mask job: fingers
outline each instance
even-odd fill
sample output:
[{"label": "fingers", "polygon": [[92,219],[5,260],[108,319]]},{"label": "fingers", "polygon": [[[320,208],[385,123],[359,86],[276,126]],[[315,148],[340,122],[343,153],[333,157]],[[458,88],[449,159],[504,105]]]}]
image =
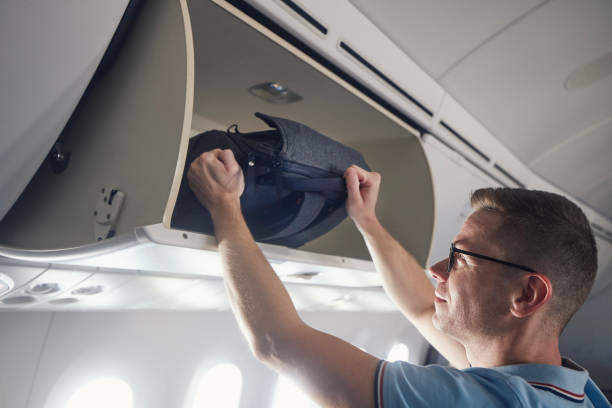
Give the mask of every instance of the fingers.
[{"label": "fingers", "polygon": [[[240,167],[235,158],[232,149],[224,149],[215,154],[218,159],[224,166],[230,175],[233,175],[239,172]],[[220,149],[215,149],[218,150]]]},{"label": "fingers", "polygon": [[356,165],[352,165],[346,169],[345,174],[345,178],[346,176],[351,174],[355,176],[358,180],[360,182],[362,182],[366,180],[368,172],[362,168]]},{"label": "fingers", "polygon": [[193,161],[190,166],[187,175],[188,183],[191,189],[199,200],[209,211],[234,205],[239,199],[244,189],[244,179],[240,167],[235,159],[231,150],[215,149],[202,154]]},{"label": "fingers", "polygon": [[360,183],[358,175],[356,171],[350,166],[345,172],[344,176],[348,194],[349,200],[357,200],[361,201],[361,197],[359,189],[360,187]]},{"label": "fingers", "polygon": [[195,159],[190,167],[190,172],[194,166],[208,169],[208,170],[214,174],[227,174],[232,176],[240,171],[240,167],[235,158],[232,151],[229,149],[221,150],[223,149],[215,149],[203,153]]},{"label": "fingers", "polygon": [[380,174],[376,172],[370,172],[356,165],[352,165],[347,168],[344,174],[345,179],[347,179],[347,190],[348,188],[348,180],[353,177],[357,179],[360,187],[373,187],[377,188],[380,184],[381,178]]}]

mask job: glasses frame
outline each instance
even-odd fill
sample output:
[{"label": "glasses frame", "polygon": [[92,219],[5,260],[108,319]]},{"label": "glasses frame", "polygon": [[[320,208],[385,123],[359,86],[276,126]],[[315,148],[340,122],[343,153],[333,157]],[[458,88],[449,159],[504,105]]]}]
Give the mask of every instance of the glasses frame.
[{"label": "glasses frame", "polygon": [[460,253],[482,259],[498,263],[530,272],[535,273],[537,272],[526,266],[521,265],[498,259],[484,255],[456,248],[454,242],[452,242],[451,245],[447,267],[447,273],[450,273],[454,264],[455,259],[454,254],[456,253]]}]

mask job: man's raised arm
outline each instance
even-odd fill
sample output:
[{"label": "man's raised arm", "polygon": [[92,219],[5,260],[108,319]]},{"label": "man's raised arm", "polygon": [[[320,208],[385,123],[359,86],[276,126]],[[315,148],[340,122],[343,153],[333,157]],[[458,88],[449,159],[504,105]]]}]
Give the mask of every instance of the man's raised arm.
[{"label": "man's raised arm", "polygon": [[374,407],[374,380],[378,359],[335,337],[311,328],[301,320],[286,290],[254,241],[241,213],[239,199],[244,187],[243,175],[231,151],[218,149],[203,154],[192,163],[188,175],[189,183],[196,196],[209,211],[212,217],[223,267],[224,280],[233,311],[254,355],[259,359],[279,372],[297,381],[308,394],[323,407]]},{"label": "man's raised arm", "polygon": [[347,210],[350,216],[363,236],[377,270],[382,276],[384,289],[402,312],[430,343],[456,368],[465,368],[469,366],[464,347],[460,343],[433,327],[432,318],[435,311],[434,302],[434,289],[421,266],[386,230],[380,223],[376,215],[375,210],[381,179],[379,173],[369,172],[356,166],[351,166],[346,170],[345,175],[348,193]]}]

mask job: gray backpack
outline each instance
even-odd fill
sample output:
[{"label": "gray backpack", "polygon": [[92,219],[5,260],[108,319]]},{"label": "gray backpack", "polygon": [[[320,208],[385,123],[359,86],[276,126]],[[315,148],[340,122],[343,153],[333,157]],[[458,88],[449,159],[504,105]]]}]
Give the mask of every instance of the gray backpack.
[{"label": "gray backpack", "polygon": [[214,233],[212,222],[208,213],[190,189],[186,177],[187,171],[192,161],[202,153],[216,148],[231,149],[243,171],[245,179],[245,189],[241,199],[242,212],[254,238],[260,242],[282,245],[294,248],[318,237],[335,227],[347,216],[345,205],[347,195],[343,175],[346,168],[353,164],[369,169],[362,155],[355,150],[333,140],[298,122],[257,113],[257,117],[261,119],[273,129],[267,131],[240,133],[235,125],[226,131],[212,130],[193,137],[190,141],[183,179],[171,222],[171,227],[210,234]]}]

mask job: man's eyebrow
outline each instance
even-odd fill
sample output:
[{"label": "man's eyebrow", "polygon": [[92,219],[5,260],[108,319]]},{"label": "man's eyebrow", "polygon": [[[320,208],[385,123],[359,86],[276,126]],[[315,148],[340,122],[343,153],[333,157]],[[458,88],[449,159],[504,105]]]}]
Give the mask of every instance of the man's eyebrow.
[{"label": "man's eyebrow", "polygon": [[469,251],[469,249],[464,248],[463,245],[464,244],[466,243],[466,239],[458,239],[460,240],[453,241],[453,243],[457,249],[459,249]]},{"label": "man's eyebrow", "polygon": [[[476,256],[459,252],[455,252],[459,255],[463,257],[469,257],[472,262],[473,260],[473,263],[479,264],[483,262],[486,262],[486,260]],[[456,249],[463,250],[461,251],[466,251],[481,254],[479,253],[481,252],[470,249],[462,247],[457,247],[457,242],[461,242],[461,240],[459,241],[454,242]],[[465,242],[465,240],[462,241]]]}]

